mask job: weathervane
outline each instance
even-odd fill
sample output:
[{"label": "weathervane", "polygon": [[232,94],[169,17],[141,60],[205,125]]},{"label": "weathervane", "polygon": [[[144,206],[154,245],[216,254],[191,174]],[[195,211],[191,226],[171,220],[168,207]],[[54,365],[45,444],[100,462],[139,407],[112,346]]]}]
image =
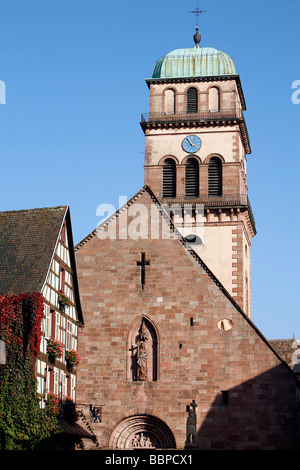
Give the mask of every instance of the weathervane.
[{"label": "weathervane", "polygon": [[201,40],[201,36],[198,31],[199,30],[198,25],[198,20],[199,14],[205,13],[207,11],[200,10],[198,7],[198,3],[196,9],[190,12],[191,13],[196,15],[197,17],[196,34],[194,36],[194,40],[197,48],[198,46],[199,48],[199,44]]}]

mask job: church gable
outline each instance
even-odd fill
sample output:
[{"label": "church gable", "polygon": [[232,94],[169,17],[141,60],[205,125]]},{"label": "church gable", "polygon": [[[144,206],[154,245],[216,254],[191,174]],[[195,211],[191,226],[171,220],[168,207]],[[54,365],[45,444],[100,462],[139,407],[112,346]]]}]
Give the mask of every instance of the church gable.
[{"label": "church gable", "polygon": [[284,387],[294,391],[294,379],[290,370],[273,351],[261,334],[234,301],[208,268],[186,243],[179,234],[149,188],[145,187],[121,210],[78,245],[76,255],[82,304],[85,316],[85,327],[79,341],[82,360],[82,365],[78,372],[78,391],[79,401],[105,404],[102,429],[99,438],[103,445],[108,445],[111,428],[129,416],[151,415],[157,417],[172,429],[178,446],[184,446],[185,424],[185,407],[194,399],[198,405],[198,417],[200,428],[208,412],[224,391],[239,390],[235,403],[245,407],[247,393],[243,386],[258,388],[254,378],[264,377],[264,383],[259,392],[273,412],[280,406],[284,414],[294,403],[294,395],[277,393],[277,402],[269,390],[282,388],[277,377],[282,376],[285,383]]}]

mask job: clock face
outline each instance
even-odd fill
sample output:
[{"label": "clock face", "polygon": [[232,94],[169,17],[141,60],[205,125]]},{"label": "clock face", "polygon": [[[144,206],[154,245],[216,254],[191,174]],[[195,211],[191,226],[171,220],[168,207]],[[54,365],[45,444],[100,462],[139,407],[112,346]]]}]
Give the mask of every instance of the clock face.
[{"label": "clock face", "polygon": [[190,135],[186,137],[185,137],[182,142],[182,146],[183,150],[189,153],[194,153],[198,151],[200,149],[201,145],[201,141],[199,137],[195,135]]}]

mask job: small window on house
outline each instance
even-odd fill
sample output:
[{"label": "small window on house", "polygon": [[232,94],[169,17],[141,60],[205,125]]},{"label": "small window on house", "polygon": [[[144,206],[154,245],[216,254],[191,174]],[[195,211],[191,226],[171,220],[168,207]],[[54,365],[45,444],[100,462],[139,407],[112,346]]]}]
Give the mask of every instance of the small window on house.
[{"label": "small window on house", "polygon": [[187,94],[187,113],[197,113],[198,111],[198,96],[197,89],[192,87],[188,89]]},{"label": "small window on house", "polygon": [[172,197],[170,198],[176,197],[176,165],[175,161],[171,158],[167,158],[169,159],[166,159],[163,166],[162,185],[162,193],[163,197]]},{"label": "small window on house", "polygon": [[222,196],[222,163],[219,157],[212,157],[209,162],[208,167],[208,195],[211,196]]},{"label": "small window on house", "polygon": [[43,317],[44,328],[45,338],[49,338],[51,335],[51,311],[49,306],[48,305],[44,305],[44,319]]},{"label": "small window on house", "polygon": [[189,158],[187,161],[185,173],[185,196],[188,197],[198,197],[199,195],[199,166],[198,162],[196,158]]},{"label": "small window on house", "polygon": [[73,347],[73,343],[72,326],[71,322],[67,320],[66,337],[66,349],[72,349]]}]

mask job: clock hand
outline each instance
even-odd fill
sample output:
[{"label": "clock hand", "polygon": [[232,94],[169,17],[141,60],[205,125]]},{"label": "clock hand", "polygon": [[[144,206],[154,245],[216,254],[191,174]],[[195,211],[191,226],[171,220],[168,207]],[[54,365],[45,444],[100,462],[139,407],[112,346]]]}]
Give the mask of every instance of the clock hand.
[{"label": "clock hand", "polygon": [[197,147],[196,145],[192,143],[188,137],[187,138],[188,142],[189,140],[190,145]]}]

